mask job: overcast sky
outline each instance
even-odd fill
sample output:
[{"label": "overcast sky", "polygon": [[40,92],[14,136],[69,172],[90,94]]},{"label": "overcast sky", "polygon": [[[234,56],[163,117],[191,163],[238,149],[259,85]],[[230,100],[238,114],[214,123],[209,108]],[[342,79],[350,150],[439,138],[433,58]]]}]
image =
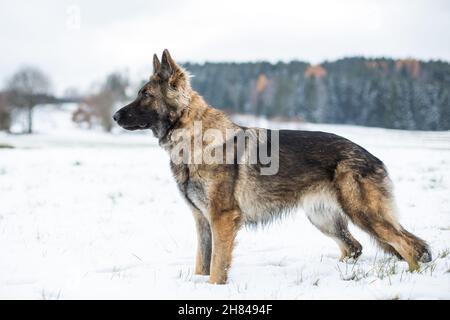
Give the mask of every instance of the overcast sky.
[{"label": "overcast sky", "polygon": [[316,63],[326,59],[332,60],[345,56],[364,55],[368,56],[413,57],[423,59],[439,59],[450,61],[450,0],[338,0],[291,1],[277,0],[265,1],[225,0],[160,1],[130,0],[123,1],[55,0],[26,1],[20,0],[8,1],[0,0],[0,81],[4,82],[20,65],[35,65],[46,71],[52,79],[53,86],[59,93],[68,87],[78,87],[85,90],[93,81],[101,79],[108,71],[128,69],[132,76],[146,76],[151,70],[151,59],[154,52],[160,53],[167,47],[177,61],[245,61],[268,60],[273,62],[295,59]]}]

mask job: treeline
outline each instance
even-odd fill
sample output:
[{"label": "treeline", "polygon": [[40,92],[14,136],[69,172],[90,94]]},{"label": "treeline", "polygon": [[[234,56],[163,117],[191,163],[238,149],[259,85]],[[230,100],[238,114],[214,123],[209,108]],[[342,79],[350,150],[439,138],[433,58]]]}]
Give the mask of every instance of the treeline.
[{"label": "treeline", "polygon": [[[450,63],[438,61],[424,62],[412,59],[398,60],[384,59],[347,58],[341,60],[314,65],[297,61],[273,64],[266,62],[244,63],[227,63],[183,64],[193,75],[192,82],[194,89],[200,92],[211,105],[233,113],[243,113],[272,118],[323,123],[335,123],[415,130],[450,130]],[[22,67],[10,76],[0,90],[0,131],[10,131],[13,124],[21,115],[26,114],[27,125],[22,132],[33,133],[33,110],[42,104],[73,102],[79,104],[72,116],[73,121],[86,128],[100,127],[109,132],[114,126],[112,115],[116,109],[134,98],[144,79],[129,79],[127,72],[117,71],[106,75],[104,79],[96,82],[88,92],[80,93],[75,89],[67,90],[62,97],[55,97],[52,93],[49,77],[41,70],[31,67]]]},{"label": "treeline", "polygon": [[203,95],[210,104],[233,113],[246,113],[269,117],[293,118],[313,122],[351,124],[413,130],[450,130],[450,63],[438,61],[424,62],[412,59],[399,60],[385,59],[346,58],[341,60],[314,65],[297,61],[273,64],[265,62],[251,63],[227,63],[183,64],[194,75],[192,79],[193,87]]}]

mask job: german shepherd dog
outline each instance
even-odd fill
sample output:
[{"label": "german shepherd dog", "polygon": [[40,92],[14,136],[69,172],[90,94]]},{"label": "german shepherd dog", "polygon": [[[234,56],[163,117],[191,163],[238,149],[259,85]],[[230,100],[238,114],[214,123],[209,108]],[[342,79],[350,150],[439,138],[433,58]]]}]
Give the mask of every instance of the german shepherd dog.
[{"label": "german shepherd dog", "polygon": [[[406,261],[411,271],[419,269],[419,262],[431,262],[431,252],[426,242],[404,229],[396,218],[391,182],[384,163],[360,146],[340,136],[323,132],[280,130],[278,134],[279,167],[276,174],[264,175],[260,173],[261,164],[234,163],[176,163],[171,160],[171,169],[181,192],[192,211],[196,224],[198,239],[195,274],[209,275],[209,283],[224,284],[230,267],[235,238],[240,227],[246,224],[265,223],[298,207],[303,207],[309,220],[323,233],[336,241],[341,251],[341,259],[358,258],[362,252],[362,246],[348,231],[349,220],[372,236],[384,251]],[[164,50],[161,61],[154,54],[153,61],[154,71],[149,80],[139,91],[135,100],[115,113],[113,118],[122,127],[128,130],[151,129],[162,147],[170,153],[176,146],[174,132],[179,129],[185,129],[195,139],[209,129],[215,129],[221,131],[247,129],[234,123],[222,112],[208,105],[200,95],[191,88],[189,74],[172,59],[168,51]],[[200,132],[193,130],[196,122],[201,122],[202,126]]]}]

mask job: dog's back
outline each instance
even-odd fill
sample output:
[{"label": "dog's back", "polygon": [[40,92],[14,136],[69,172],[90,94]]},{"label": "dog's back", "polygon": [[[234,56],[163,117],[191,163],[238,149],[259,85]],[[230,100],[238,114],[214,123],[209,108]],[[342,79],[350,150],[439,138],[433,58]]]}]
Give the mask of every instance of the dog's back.
[{"label": "dog's back", "polygon": [[[334,179],[339,163],[346,161],[354,167],[355,172],[363,176],[377,172],[386,175],[383,163],[361,147],[342,137],[332,134],[323,132],[288,130],[279,130],[278,134],[279,156],[279,168],[277,173],[273,175],[261,175],[258,165],[239,166],[239,181],[236,187],[236,196],[239,200],[247,223],[266,223],[301,205],[307,196],[329,193],[337,194]],[[269,130],[268,135],[270,141],[273,131]]]}]

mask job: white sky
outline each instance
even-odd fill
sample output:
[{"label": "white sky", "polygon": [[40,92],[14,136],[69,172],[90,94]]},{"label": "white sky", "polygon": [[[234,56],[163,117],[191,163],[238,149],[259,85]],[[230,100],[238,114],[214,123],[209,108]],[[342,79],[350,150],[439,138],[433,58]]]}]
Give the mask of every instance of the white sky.
[{"label": "white sky", "polygon": [[28,1],[20,0],[0,0],[0,79],[2,83],[21,65],[36,65],[50,74],[55,89],[59,92],[74,86],[85,90],[93,81],[102,79],[106,73],[115,70],[129,70],[131,75],[147,77],[151,70],[151,60],[154,52],[160,53],[167,47],[177,61],[246,61],[267,60],[272,61],[297,59],[316,63],[326,59],[332,60],[345,56],[364,55],[368,56],[411,57],[423,59],[442,59],[450,62],[450,0],[337,0],[291,1],[279,0],[265,1],[225,0],[158,1],[130,0],[125,1],[53,0]]}]

